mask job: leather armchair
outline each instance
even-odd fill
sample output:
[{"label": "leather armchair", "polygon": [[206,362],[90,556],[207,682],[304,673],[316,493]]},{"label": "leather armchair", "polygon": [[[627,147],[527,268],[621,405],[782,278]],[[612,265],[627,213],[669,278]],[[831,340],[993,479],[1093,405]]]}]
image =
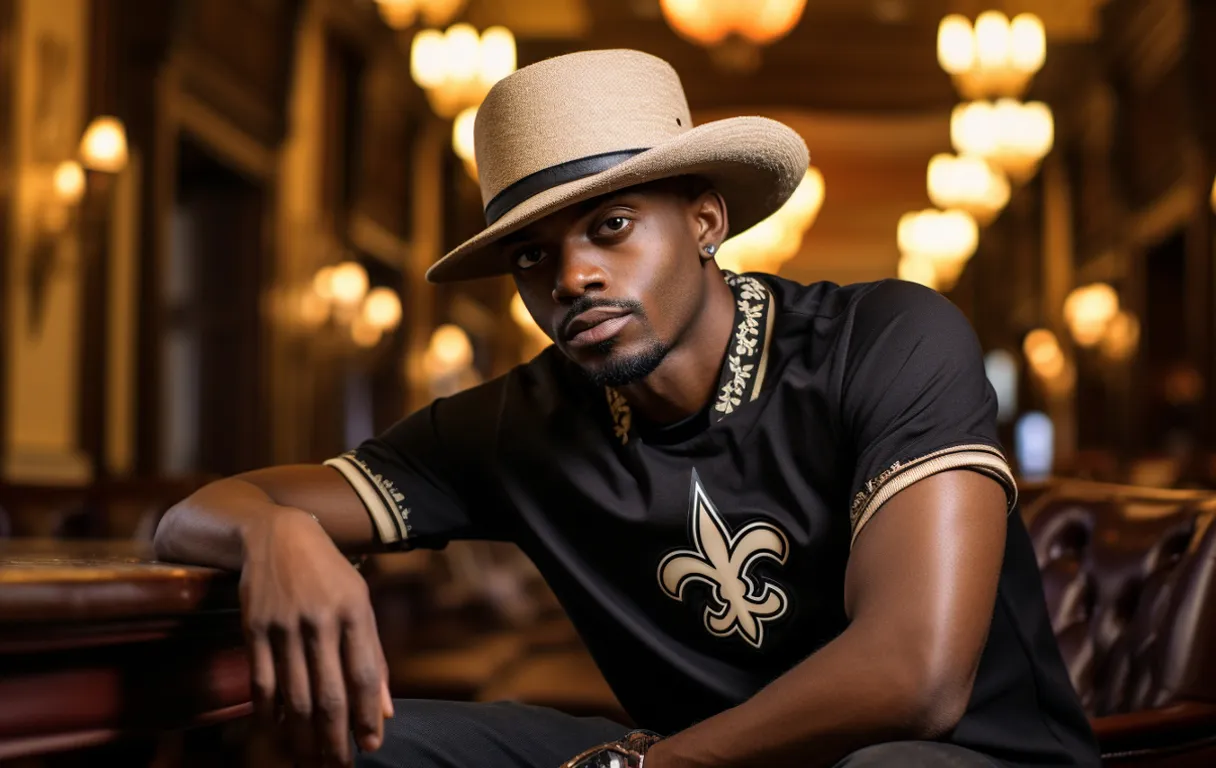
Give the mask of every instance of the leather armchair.
[{"label": "leather armchair", "polygon": [[1039,491],[1024,510],[1042,574],[1047,603],[1064,660],[1102,747],[1105,765],[1179,766],[1216,766],[1216,525],[1216,493],[1160,490],[1064,480]]}]

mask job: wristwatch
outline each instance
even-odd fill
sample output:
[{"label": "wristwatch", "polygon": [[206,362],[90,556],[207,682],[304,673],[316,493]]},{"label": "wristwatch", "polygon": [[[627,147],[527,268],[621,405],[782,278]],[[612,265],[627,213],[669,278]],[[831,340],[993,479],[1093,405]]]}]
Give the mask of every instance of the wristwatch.
[{"label": "wristwatch", "polygon": [[660,735],[654,732],[642,729],[637,729],[626,734],[621,739],[592,747],[563,764],[560,768],[643,768],[645,755],[648,749],[661,739]]}]

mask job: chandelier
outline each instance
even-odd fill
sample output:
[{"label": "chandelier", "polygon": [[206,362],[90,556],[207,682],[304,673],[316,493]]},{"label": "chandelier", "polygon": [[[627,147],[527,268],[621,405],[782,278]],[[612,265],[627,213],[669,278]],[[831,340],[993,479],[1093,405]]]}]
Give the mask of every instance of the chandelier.
[{"label": "chandelier", "polygon": [[919,282],[937,290],[946,291],[954,286],[968,261],[976,251],[979,235],[977,222],[968,212],[955,209],[945,211],[928,209],[906,213],[900,218],[897,229],[897,241],[901,256],[899,275],[903,279]]},{"label": "chandelier", "polygon": [[940,23],[937,41],[937,53],[939,64],[953,79],[955,86],[963,97],[969,99],[1019,97],[1024,93],[1032,78],[1044,65],[1046,54],[1045,30],[1041,21],[1035,14],[1024,13],[1014,17],[1012,23],[1002,12],[988,11],[979,15],[973,27],[966,17],[954,14],[945,17]]},{"label": "chandelier", "polygon": [[451,119],[468,107],[479,105],[492,86],[516,69],[516,49],[514,37],[507,28],[499,26],[487,28],[479,35],[473,26],[459,22],[443,32],[432,29],[422,30],[415,36],[411,45],[410,63],[411,75],[416,83],[424,89],[432,109],[441,117]]},{"label": "chandelier", "polygon": [[959,104],[953,110],[950,123],[951,141],[956,151],[961,155],[981,156],[1000,169],[1015,183],[1021,183],[1033,176],[1042,160],[1051,149],[1054,142],[1054,124],[1050,108],[1042,102],[1022,103],[1010,98],[1002,98],[994,102],[976,101]]},{"label": "chandelier", "polygon": [[336,265],[324,266],[315,273],[308,288],[298,294],[298,303],[294,310],[295,319],[305,330],[314,331],[328,323],[348,336],[357,347],[368,348],[376,346],[385,334],[395,329],[401,322],[403,311],[399,295],[390,288],[381,286],[369,289],[369,280],[365,268],[357,262],[348,260]]},{"label": "chandelier", "polygon": [[990,223],[1010,200],[1010,185],[1003,171],[994,167],[982,157],[971,155],[955,156],[943,153],[934,156],[930,161],[927,173],[927,186],[929,196],[934,205],[943,210],[956,209],[963,210],[972,216],[980,227]]},{"label": "chandelier", "polygon": [[393,29],[402,30],[411,26],[420,18],[427,26],[440,27],[452,21],[465,5],[466,0],[374,0],[383,20]]},{"label": "chandelier", "polygon": [[735,0],[661,0],[660,5],[664,18],[675,31],[692,42],[706,46],[720,44],[732,33],[756,45],[769,44],[787,35],[799,21],[805,8],[806,0],[754,0],[748,3]]},{"label": "chandelier", "polygon": [[803,235],[813,224],[822,205],[825,192],[824,179],[819,169],[811,165],[792,195],[779,209],[764,220],[722,244],[715,258],[720,267],[737,273],[754,272],[776,274],[801,248]]}]

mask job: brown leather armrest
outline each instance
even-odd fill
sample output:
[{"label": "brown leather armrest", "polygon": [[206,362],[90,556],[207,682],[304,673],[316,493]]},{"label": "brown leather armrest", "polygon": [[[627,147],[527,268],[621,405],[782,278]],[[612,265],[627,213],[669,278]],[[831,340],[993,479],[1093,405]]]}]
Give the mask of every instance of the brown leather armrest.
[{"label": "brown leather armrest", "polygon": [[1208,745],[1216,741],[1216,705],[1197,702],[1184,702],[1167,707],[1096,718],[1091,722],[1104,756],[1149,752],[1170,752]]}]

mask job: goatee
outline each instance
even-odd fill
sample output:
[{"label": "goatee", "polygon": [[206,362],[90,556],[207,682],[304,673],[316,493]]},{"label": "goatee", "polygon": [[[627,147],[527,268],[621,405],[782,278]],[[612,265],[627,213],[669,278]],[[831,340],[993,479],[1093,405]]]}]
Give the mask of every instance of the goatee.
[{"label": "goatee", "polygon": [[595,386],[621,387],[643,379],[655,371],[670,350],[657,340],[652,340],[642,351],[629,355],[612,355],[612,350],[616,344],[616,339],[609,339],[596,346],[596,351],[607,356],[605,362],[595,367],[582,367],[583,372]]}]

